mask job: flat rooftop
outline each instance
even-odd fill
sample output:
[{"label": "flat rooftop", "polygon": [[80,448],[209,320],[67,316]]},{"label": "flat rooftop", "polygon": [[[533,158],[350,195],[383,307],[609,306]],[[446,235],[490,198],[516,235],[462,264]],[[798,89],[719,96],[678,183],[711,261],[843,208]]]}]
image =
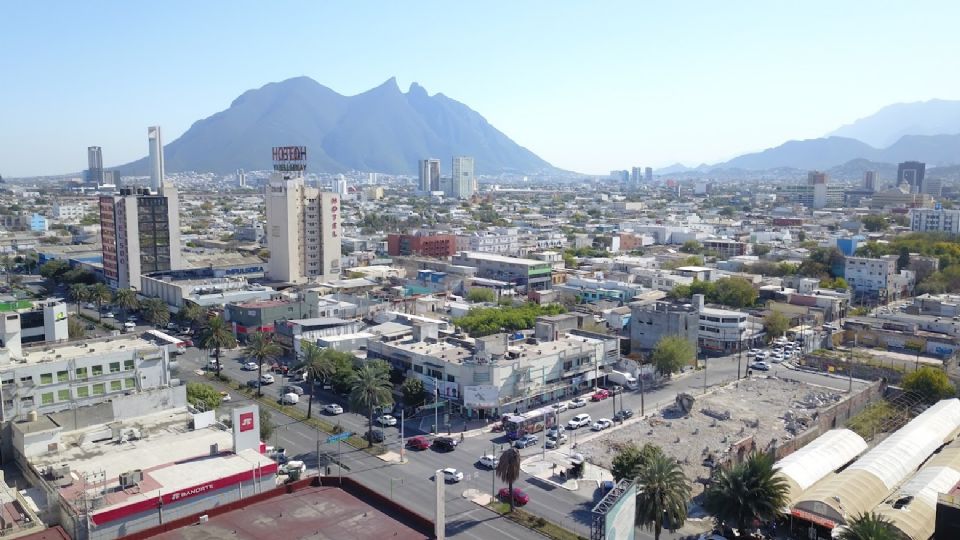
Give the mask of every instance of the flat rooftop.
[{"label": "flat rooftop", "polygon": [[308,487],[262,501],[211,518],[206,523],[190,525],[162,533],[151,538],[158,540],[191,540],[221,538],[228,538],[236,540],[263,540],[275,538],[329,540],[337,539],[376,540],[420,540],[429,538],[360,499],[336,487]]},{"label": "flat rooftop", "polygon": [[459,252],[456,257],[481,260],[511,264],[529,266],[541,266],[545,265],[549,266],[551,263],[547,261],[526,259],[499,255],[490,253],[480,252]]},{"label": "flat rooftop", "polygon": [[[124,335],[124,336],[79,340],[61,345],[40,347],[23,347],[23,358],[27,364],[32,364],[51,361],[63,361],[77,358],[140,350],[148,350],[160,352],[162,350],[156,344],[137,335]],[[0,367],[0,371],[22,365],[15,363],[11,363]]]}]

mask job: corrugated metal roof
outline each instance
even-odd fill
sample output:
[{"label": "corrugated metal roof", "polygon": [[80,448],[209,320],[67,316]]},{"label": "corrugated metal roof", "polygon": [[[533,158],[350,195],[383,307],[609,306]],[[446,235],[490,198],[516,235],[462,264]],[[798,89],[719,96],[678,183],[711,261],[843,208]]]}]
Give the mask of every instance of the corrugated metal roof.
[{"label": "corrugated metal roof", "polygon": [[832,471],[836,470],[851,461],[867,449],[867,444],[861,436],[848,429],[835,429],[825,433],[810,443],[776,463],[775,467],[779,469],[779,473],[793,480],[803,490],[807,489]]}]

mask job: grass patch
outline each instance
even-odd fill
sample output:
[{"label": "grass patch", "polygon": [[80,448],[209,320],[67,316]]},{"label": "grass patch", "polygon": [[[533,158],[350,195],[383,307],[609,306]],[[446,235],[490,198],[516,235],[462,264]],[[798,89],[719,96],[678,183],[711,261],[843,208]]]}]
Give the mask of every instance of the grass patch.
[{"label": "grass patch", "polygon": [[872,438],[876,433],[881,432],[884,425],[889,425],[892,420],[901,414],[890,403],[884,400],[880,400],[867,406],[866,408],[847,422],[847,427],[866,439]]},{"label": "grass patch", "polygon": [[550,538],[556,540],[586,540],[586,538],[559,526],[541,517],[529,513],[517,507],[511,514],[509,504],[494,499],[488,506],[492,510],[502,516],[523,526],[541,533]]}]

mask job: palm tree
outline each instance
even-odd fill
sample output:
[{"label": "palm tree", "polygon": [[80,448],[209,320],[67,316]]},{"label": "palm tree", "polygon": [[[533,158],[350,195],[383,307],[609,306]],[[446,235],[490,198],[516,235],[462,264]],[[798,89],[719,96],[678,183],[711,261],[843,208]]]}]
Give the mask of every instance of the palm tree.
[{"label": "palm tree", "polygon": [[351,405],[357,409],[366,409],[368,414],[368,446],[372,446],[373,438],[373,413],[376,408],[390,404],[392,400],[392,388],[388,374],[374,366],[365,365],[352,374],[350,382],[352,389],[349,397]]},{"label": "palm tree", "polygon": [[895,540],[900,538],[891,521],[882,515],[870,512],[858,516],[841,530],[838,536],[838,540]]},{"label": "palm tree", "polygon": [[332,376],[335,370],[335,366],[331,358],[320,348],[313,342],[302,340],[301,345],[302,364],[305,370],[306,376],[306,380],[311,386],[308,396],[308,408],[307,419],[311,418],[312,414],[312,396],[315,383],[318,379],[325,380]]},{"label": "palm tree", "polygon": [[207,320],[202,329],[198,341],[198,345],[206,350],[214,349],[217,360],[217,376],[220,376],[221,369],[220,354],[221,348],[232,348],[236,346],[236,339],[232,332],[230,327],[222,317],[215,316]]},{"label": "palm tree", "polygon": [[146,319],[154,325],[163,327],[170,321],[170,313],[166,303],[162,300],[157,298],[150,298],[142,302],[141,308]]},{"label": "palm tree", "polygon": [[662,454],[654,454],[640,465],[636,472],[637,490],[636,511],[637,524],[653,529],[655,540],[659,540],[664,525],[672,531],[681,526],[687,517],[686,503],[690,495],[690,487],[682,469],[676,461]]},{"label": "palm tree", "polygon": [[521,458],[518,450],[511,447],[504,451],[500,457],[495,471],[498,478],[503,482],[508,483],[510,511],[514,511],[513,485],[520,475],[520,469]]},{"label": "palm tree", "polygon": [[98,316],[98,320],[102,323],[102,305],[111,302],[112,298],[112,294],[109,288],[104,283],[98,283],[89,288],[89,299],[97,304]]},{"label": "palm tree", "polygon": [[139,307],[139,303],[136,292],[130,288],[121,288],[114,293],[113,304],[120,309],[122,321],[126,321],[129,310],[134,310]]},{"label": "palm tree", "polygon": [[720,469],[715,475],[710,486],[705,493],[704,508],[718,520],[727,524],[734,524],[741,532],[755,520],[769,521],[778,517],[786,506],[788,501],[788,488],[785,478],[775,475],[774,461],[772,456],[762,453],[754,453],[748,457],[746,461],[729,468]]},{"label": "palm tree", "polygon": [[261,388],[262,384],[262,371],[263,363],[268,360],[273,360],[282,354],[282,349],[272,340],[271,336],[262,332],[256,332],[248,338],[247,345],[244,352],[249,357],[254,358],[258,365],[258,375],[257,396],[261,398],[262,394]]},{"label": "palm tree", "polygon": [[88,286],[81,283],[76,283],[71,285],[68,292],[70,297],[77,305],[77,314],[79,317],[80,313],[81,303],[89,299],[90,293]]},{"label": "palm tree", "polygon": [[204,311],[198,304],[189,301],[185,301],[183,306],[180,310],[178,314],[181,321],[188,324],[192,327],[199,321],[203,319],[204,315]]}]

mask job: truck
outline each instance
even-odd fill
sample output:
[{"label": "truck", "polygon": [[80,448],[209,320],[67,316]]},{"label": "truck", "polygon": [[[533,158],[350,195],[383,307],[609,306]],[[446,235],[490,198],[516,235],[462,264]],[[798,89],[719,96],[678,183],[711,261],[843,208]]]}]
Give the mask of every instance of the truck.
[{"label": "truck", "polygon": [[608,373],[607,378],[609,382],[618,384],[631,390],[637,389],[639,385],[637,378],[630,373],[613,370]]}]

